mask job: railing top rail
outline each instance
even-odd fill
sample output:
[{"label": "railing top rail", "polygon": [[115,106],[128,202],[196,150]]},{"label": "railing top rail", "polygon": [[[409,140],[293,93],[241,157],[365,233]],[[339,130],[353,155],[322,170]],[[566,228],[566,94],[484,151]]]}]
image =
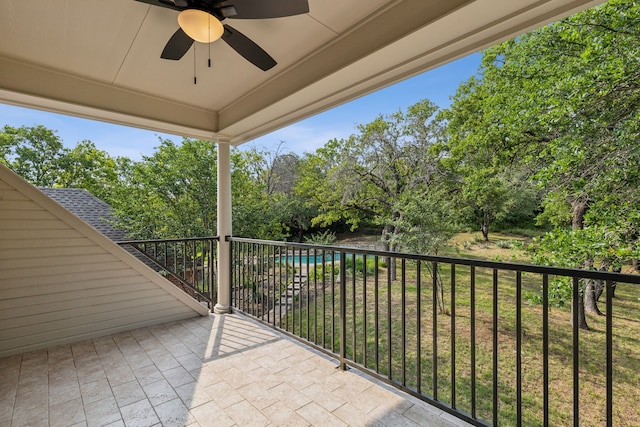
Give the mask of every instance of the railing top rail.
[{"label": "railing top rail", "polygon": [[181,238],[160,239],[138,240],[123,240],[114,242],[120,245],[133,244],[158,243],[162,243],[191,241],[195,241],[210,240],[215,241],[219,240],[219,236],[211,236],[209,237],[203,237]]},{"label": "railing top rail", "polygon": [[232,242],[250,243],[299,249],[312,249],[386,257],[404,258],[404,259],[462,265],[494,269],[525,272],[558,276],[574,277],[586,279],[615,281],[633,284],[640,284],[640,275],[590,270],[543,266],[529,264],[502,262],[433,255],[425,255],[356,248],[332,245],[318,245],[312,244],[264,240],[227,236],[226,240]]}]

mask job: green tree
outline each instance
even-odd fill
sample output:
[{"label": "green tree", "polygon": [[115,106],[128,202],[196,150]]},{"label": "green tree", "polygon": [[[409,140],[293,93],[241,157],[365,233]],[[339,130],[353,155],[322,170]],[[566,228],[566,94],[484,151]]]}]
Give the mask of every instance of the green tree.
[{"label": "green tree", "polygon": [[[154,153],[138,162],[120,159],[118,165],[120,180],[113,192],[112,202],[119,220],[120,225],[128,229],[132,236],[140,238],[167,238],[209,236],[215,235],[217,212],[217,149],[214,143],[186,138],[179,145],[170,140],[162,140]],[[231,168],[233,223],[234,235],[265,239],[283,239],[281,212],[273,208],[276,201],[267,194],[265,185],[261,180],[264,162],[263,155],[255,150],[242,151],[232,150],[231,155]]]},{"label": "green tree", "polygon": [[[398,202],[411,200],[429,190],[431,184],[440,179],[440,152],[434,148],[442,141],[442,123],[434,118],[437,108],[431,101],[423,100],[409,107],[405,113],[400,111],[386,117],[380,116],[370,123],[358,126],[359,133],[345,140],[332,141],[320,151],[315,167],[317,178],[313,180],[319,200],[320,214],[314,219],[315,223],[325,226],[341,220],[355,228],[366,217],[382,228],[381,238],[386,250],[396,251],[401,247],[399,238],[401,221],[413,218],[406,210],[418,207],[414,204],[404,204]],[[394,276],[395,270],[392,259],[387,261]],[[307,186],[314,185],[308,181]]]},{"label": "green tree", "polygon": [[59,161],[60,169],[60,173],[56,180],[55,186],[65,188],[83,188],[107,203],[111,203],[111,194],[119,179],[116,161],[105,151],[97,149],[95,145],[90,141],[85,140],[79,143],[72,149],[65,149]]},{"label": "green tree", "polygon": [[[490,229],[506,225],[519,225],[531,223],[539,203],[539,191],[533,183],[529,181],[531,171],[515,161],[516,157],[510,150],[504,148],[503,139],[510,140],[509,134],[510,130],[500,125],[493,127],[488,125],[495,119],[494,115],[504,111],[494,112],[496,96],[489,88],[491,82],[473,77],[460,86],[449,109],[442,112],[442,116],[447,122],[448,145],[443,148],[446,152],[445,164],[456,177],[458,191],[455,195],[459,206],[457,211],[461,224],[480,230],[484,239],[488,241]],[[498,95],[501,100],[502,92]]]},{"label": "green tree", "polygon": [[263,153],[254,149],[245,151],[234,151],[231,156],[232,166],[233,228],[233,235],[254,238],[279,240],[287,237],[283,224],[283,212],[277,209],[280,198],[278,194],[269,194],[268,182],[265,178],[265,171],[267,167],[267,163]]},{"label": "green tree", "polygon": [[37,186],[48,187],[53,187],[58,180],[61,172],[61,159],[64,155],[64,150],[62,142],[55,132],[41,125],[30,127],[25,126],[18,128],[5,125],[0,133],[0,161],[28,181]]},{"label": "green tree", "polygon": [[320,153],[328,167],[320,163],[317,168],[318,180],[324,175],[324,180],[308,184],[319,187],[321,213],[314,221],[325,226],[341,219],[356,228],[363,218],[369,217],[383,228],[382,240],[391,250],[397,247],[392,236],[397,232],[393,224],[402,216],[401,206],[396,201],[406,198],[418,186],[430,183],[438,172],[438,153],[432,154],[432,148],[441,136],[441,124],[432,119],[438,108],[427,99],[408,108],[407,113],[399,112],[386,117],[380,116],[370,123],[358,126],[359,133],[345,140],[331,141]]},{"label": "green tree", "polygon": [[300,179],[305,160],[293,152],[282,152],[280,145],[273,153],[263,152],[264,164],[262,168],[261,180],[265,187],[265,191],[268,196],[271,209],[278,214],[283,233],[296,235],[297,241],[302,242],[304,233],[311,228],[311,221],[318,213],[317,207],[312,200],[296,191],[296,185]]},{"label": "green tree", "polygon": [[179,146],[170,140],[162,140],[153,155],[144,157],[140,162],[120,162],[120,169],[121,178],[113,193],[112,203],[121,226],[126,227],[132,236],[140,238],[164,238],[210,236],[215,234],[217,181],[216,177],[217,151],[213,143],[185,138]]},{"label": "green tree", "polygon": [[[463,85],[455,100],[453,117],[450,121],[458,130],[458,150],[470,153],[491,152],[494,165],[522,165],[531,171],[532,180],[545,190],[543,218],[559,229],[546,237],[545,251],[555,251],[581,268],[601,268],[608,262],[601,256],[595,241],[583,236],[595,236],[607,229],[607,236],[618,236],[607,241],[623,242],[627,249],[618,253],[630,254],[638,238],[635,228],[619,217],[624,211],[633,218],[640,207],[637,199],[640,127],[640,4],[635,1],[612,0],[606,3],[494,47],[484,53],[480,76]],[[581,257],[565,254],[565,241],[575,241],[583,245]],[[586,302],[593,298],[593,290],[586,286],[582,290]],[[584,313],[580,313],[581,327],[588,328]],[[592,304],[581,302],[580,310]],[[575,238],[566,238],[566,233],[575,234]]]}]

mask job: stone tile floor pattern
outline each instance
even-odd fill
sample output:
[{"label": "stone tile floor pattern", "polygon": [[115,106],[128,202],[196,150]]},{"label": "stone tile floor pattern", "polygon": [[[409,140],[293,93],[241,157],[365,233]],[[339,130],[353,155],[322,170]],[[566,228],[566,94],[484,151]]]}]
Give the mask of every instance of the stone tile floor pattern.
[{"label": "stone tile floor pattern", "polygon": [[245,317],[238,315],[211,315],[146,328],[0,359],[0,426],[248,426],[463,426],[467,424],[434,407],[352,370],[346,372],[336,369],[337,362]]}]

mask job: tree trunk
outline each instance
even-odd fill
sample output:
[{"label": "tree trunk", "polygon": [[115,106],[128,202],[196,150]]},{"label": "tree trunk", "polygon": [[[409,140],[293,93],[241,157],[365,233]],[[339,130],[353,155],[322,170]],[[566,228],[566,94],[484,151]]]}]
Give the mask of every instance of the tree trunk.
[{"label": "tree trunk", "polygon": [[427,263],[427,267],[431,273],[432,277],[432,282],[435,277],[436,288],[437,286],[436,293],[436,300],[438,308],[440,314],[449,314],[445,306],[444,297],[444,287],[440,273],[439,268],[439,264],[435,270]]},{"label": "tree trunk", "polygon": [[[595,281],[595,301],[599,301],[604,291],[605,287],[605,282],[602,280],[599,280]],[[604,272],[609,270],[610,265],[610,261],[603,261],[599,270]]]},{"label": "tree trunk", "polygon": [[[382,236],[383,250],[386,251],[392,251],[392,248],[389,242],[389,237],[392,232],[392,227],[389,225],[385,225],[382,232]],[[385,257],[385,262],[389,271],[391,276],[391,280],[396,280],[396,267],[395,258],[391,257]]]},{"label": "tree trunk", "polygon": [[572,201],[572,230],[584,229],[584,216],[587,210],[588,199],[580,199]]},{"label": "tree trunk", "polygon": [[633,259],[632,262],[632,266],[634,271],[639,272],[640,272],[640,260],[636,259]]},{"label": "tree trunk", "polygon": [[[611,297],[614,298],[615,298],[615,293],[617,282],[612,282],[610,289],[611,289]],[[621,266],[614,266],[612,269],[612,271],[616,273],[620,273],[622,269]]]},{"label": "tree trunk", "polygon": [[481,225],[481,232],[483,237],[485,241],[489,241],[488,234],[489,234],[488,223],[484,221],[483,222]]},{"label": "tree trunk", "polygon": [[[586,320],[584,301],[584,292],[580,292],[577,300],[578,320],[578,328],[585,330],[591,330],[587,323]],[[573,327],[574,312],[575,306],[574,308],[573,300],[572,298],[571,322]]]},{"label": "tree trunk", "polygon": [[[604,283],[600,280],[587,280],[584,292],[584,311],[591,314],[602,315],[602,313],[599,309],[597,305],[597,289],[598,283],[601,289]],[[600,295],[602,292],[600,290]]]},{"label": "tree trunk", "polygon": [[[594,280],[586,279],[584,289],[584,311],[591,314],[602,315],[597,305],[596,290],[598,281]],[[584,270],[593,270],[594,263],[593,260],[586,260],[584,266]],[[602,281],[599,281],[601,287],[602,285]]]},{"label": "tree trunk", "polygon": [[[572,226],[573,230],[584,229],[584,216],[587,210],[588,202],[587,198],[572,200]],[[573,326],[574,310],[578,311],[577,315],[578,319],[578,328],[588,330],[590,329],[586,321],[585,306],[585,299],[587,292],[586,291],[579,291],[579,297],[577,303],[577,307],[575,307],[574,300],[572,297],[572,303],[571,310],[572,314],[571,321]],[[590,269],[594,262],[587,260],[585,264],[586,269]]]}]

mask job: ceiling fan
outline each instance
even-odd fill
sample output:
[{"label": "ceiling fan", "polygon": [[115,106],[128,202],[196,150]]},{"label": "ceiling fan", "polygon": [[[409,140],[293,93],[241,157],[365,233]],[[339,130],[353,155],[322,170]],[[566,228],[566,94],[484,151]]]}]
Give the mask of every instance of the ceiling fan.
[{"label": "ceiling fan", "polygon": [[276,61],[256,43],[230,25],[220,23],[226,19],[263,19],[293,16],[309,12],[308,0],[136,0],[145,3],[180,11],[178,18],[180,27],[168,41],[161,55],[162,59],[180,60],[195,41],[210,43],[220,38],[247,60],[262,70],[267,71],[276,65]]}]

